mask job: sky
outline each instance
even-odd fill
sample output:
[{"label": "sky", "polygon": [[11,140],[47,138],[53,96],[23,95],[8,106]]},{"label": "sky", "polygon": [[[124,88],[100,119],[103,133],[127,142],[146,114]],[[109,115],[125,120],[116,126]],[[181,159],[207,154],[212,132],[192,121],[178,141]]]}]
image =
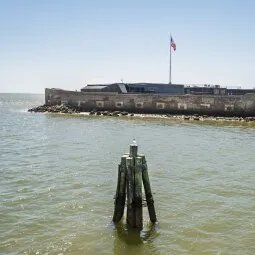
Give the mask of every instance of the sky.
[{"label": "sky", "polygon": [[170,33],[176,44],[177,50],[172,52],[172,83],[179,84],[217,84],[230,87],[255,88],[255,1],[251,0],[156,0],[58,0],[0,0],[0,92],[43,93],[45,88],[61,88],[71,90],[78,90],[86,84],[120,82],[169,82],[169,67]]}]

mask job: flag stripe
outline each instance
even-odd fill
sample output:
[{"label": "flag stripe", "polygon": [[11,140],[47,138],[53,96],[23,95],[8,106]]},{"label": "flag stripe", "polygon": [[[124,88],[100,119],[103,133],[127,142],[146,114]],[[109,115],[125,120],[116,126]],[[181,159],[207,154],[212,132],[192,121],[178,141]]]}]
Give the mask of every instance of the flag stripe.
[{"label": "flag stripe", "polygon": [[171,35],[171,40],[170,44],[171,46],[174,50],[175,52],[176,48],[176,45]]}]

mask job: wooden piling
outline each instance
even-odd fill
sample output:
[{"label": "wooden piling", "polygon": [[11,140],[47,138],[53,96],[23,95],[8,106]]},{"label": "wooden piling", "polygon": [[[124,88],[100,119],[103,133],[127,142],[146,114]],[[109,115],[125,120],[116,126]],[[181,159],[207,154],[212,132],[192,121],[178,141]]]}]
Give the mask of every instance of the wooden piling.
[{"label": "wooden piling", "polygon": [[115,207],[114,211],[113,220],[115,222],[119,222],[121,219],[124,213],[125,204],[126,196],[126,173],[127,175],[126,166],[126,160],[127,156],[123,155],[121,159],[121,163],[119,164],[118,171],[118,177],[116,193],[115,200]]},{"label": "wooden piling", "polygon": [[127,171],[127,215],[126,222],[127,220],[127,225],[133,228],[137,227],[136,226],[135,215],[134,200],[134,163],[133,158],[129,157],[126,159]]},{"label": "wooden piling", "polygon": [[129,156],[134,159],[136,156],[137,158],[138,150],[138,146],[134,143],[133,142],[130,146],[130,149]]},{"label": "wooden piling", "polygon": [[142,159],[142,177],[144,188],[146,199],[149,215],[151,222],[153,222],[153,223],[157,221],[156,213],[155,211],[154,202],[152,194],[151,189],[148,172],[147,165],[147,163],[144,155],[141,155]]},{"label": "wooden piling", "polygon": [[136,227],[138,230],[142,230],[143,226],[143,217],[142,198],[142,158],[140,157],[136,157],[135,160],[135,173],[134,171],[135,176],[134,181],[135,185],[134,190],[135,190],[134,195],[134,201],[135,213],[136,223]]},{"label": "wooden piling", "polygon": [[142,183],[144,186],[145,193],[149,215],[151,222],[155,222],[157,221],[153,198],[150,185],[148,171],[145,156],[138,153],[138,146],[134,140],[130,147],[129,154],[124,154],[121,159],[118,169],[118,177],[116,193],[113,220],[115,222],[119,222],[124,214],[125,202],[127,196],[127,212],[126,221],[128,226],[132,228],[136,228],[141,231],[143,227],[143,218],[142,195]]}]

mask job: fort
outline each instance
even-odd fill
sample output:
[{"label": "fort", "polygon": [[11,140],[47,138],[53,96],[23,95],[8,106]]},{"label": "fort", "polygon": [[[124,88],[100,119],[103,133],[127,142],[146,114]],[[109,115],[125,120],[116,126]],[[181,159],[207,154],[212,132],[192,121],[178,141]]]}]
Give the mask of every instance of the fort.
[{"label": "fort", "polygon": [[247,90],[222,88],[218,85],[212,86],[208,85],[202,86],[187,86],[175,84],[141,83],[116,83],[112,84],[104,84],[88,85],[79,91],[69,91],[61,89],[51,88],[45,88],[45,105],[61,105],[65,104],[81,111],[90,111],[94,110],[107,111],[125,111],[135,113],[148,113],[171,114],[199,114],[221,116],[241,116],[239,117],[255,116],[255,90],[251,89]]}]

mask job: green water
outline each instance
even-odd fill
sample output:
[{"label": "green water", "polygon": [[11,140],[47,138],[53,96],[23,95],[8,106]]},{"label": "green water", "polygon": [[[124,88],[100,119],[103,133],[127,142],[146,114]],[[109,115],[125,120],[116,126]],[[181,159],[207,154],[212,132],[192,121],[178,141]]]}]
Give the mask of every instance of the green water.
[{"label": "green water", "polygon": [[[88,255],[103,254],[144,254],[148,255],[165,254],[179,255],[224,254],[255,254],[255,128],[197,124],[184,122],[136,120],[113,118],[100,118],[45,115],[25,112],[29,107],[43,104],[44,95],[0,94],[0,212],[0,254],[84,254]],[[144,231],[140,233],[125,230],[125,221],[116,227],[111,222],[117,178],[117,165],[134,137],[137,141],[140,152],[146,155],[159,225],[153,227],[149,224],[147,208],[144,208],[145,222]]]}]

